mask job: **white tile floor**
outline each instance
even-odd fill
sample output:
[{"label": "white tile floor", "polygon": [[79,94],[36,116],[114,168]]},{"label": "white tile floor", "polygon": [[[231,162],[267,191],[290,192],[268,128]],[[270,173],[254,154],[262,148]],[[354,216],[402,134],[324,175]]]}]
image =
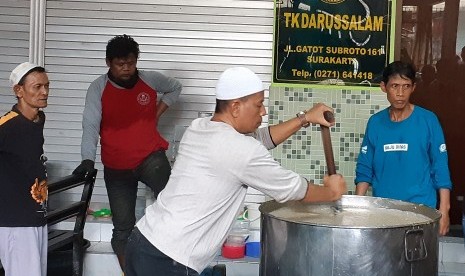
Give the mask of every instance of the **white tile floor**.
[{"label": "white tile floor", "polygon": [[103,276],[101,275],[110,276],[119,276],[123,274],[121,270],[116,256],[113,252],[110,242],[92,242],[90,247],[87,249],[87,253],[85,254],[83,272],[83,276]]}]

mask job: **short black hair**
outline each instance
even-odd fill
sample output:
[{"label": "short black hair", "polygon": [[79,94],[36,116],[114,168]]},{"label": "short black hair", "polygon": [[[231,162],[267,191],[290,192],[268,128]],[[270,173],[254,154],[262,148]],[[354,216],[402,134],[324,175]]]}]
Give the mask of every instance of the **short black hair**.
[{"label": "short black hair", "polygon": [[111,61],[115,58],[123,58],[127,57],[131,54],[135,55],[137,60],[139,57],[139,45],[131,36],[124,34],[122,35],[118,35],[108,41],[106,48],[106,59]]},{"label": "short black hair", "polygon": [[220,100],[216,99],[215,113],[221,113],[226,110],[226,108],[229,102],[228,100]]},{"label": "short black hair", "polygon": [[18,85],[24,85],[25,80],[28,75],[33,72],[38,72],[43,73],[41,72],[46,72],[45,68],[40,66],[36,67],[35,67],[31,69],[25,74],[24,74],[18,82]]},{"label": "short black hair", "polygon": [[398,75],[403,78],[407,78],[411,80],[414,84],[416,80],[416,70],[414,66],[410,63],[399,61],[395,61],[387,65],[383,71],[382,78],[383,83],[388,83],[389,79],[393,76]]}]

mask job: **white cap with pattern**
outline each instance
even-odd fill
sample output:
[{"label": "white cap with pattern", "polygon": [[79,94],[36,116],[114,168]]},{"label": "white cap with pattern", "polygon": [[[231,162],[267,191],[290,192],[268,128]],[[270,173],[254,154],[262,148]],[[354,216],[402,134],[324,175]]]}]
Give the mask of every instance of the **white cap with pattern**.
[{"label": "white cap with pattern", "polygon": [[216,88],[216,99],[221,100],[226,100],[239,99],[239,98],[260,92],[264,90],[262,81],[260,79],[254,72],[249,69],[245,67],[233,67],[225,70],[221,75],[217,83]]},{"label": "white cap with pattern", "polygon": [[12,85],[13,86],[19,83],[20,80],[31,70],[37,67],[41,67],[39,65],[28,62],[24,62],[20,64],[11,72],[9,80]]}]

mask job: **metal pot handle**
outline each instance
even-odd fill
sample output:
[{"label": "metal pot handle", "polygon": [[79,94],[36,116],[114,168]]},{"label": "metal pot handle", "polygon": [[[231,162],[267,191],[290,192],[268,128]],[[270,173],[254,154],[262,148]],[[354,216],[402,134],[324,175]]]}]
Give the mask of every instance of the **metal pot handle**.
[{"label": "metal pot handle", "polygon": [[412,229],[406,231],[404,240],[405,248],[405,255],[407,262],[411,262],[423,260],[427,258],[427,249],[425,243],[424,237],[424,233],[423,229]]}]

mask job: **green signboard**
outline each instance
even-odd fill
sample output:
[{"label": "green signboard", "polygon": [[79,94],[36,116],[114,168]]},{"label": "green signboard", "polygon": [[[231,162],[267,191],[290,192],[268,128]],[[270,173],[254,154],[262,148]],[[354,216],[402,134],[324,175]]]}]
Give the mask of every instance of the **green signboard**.
[{"label": "green signboard", "polygon": [[394,5],[392,1],[384,0],[293,0],[283,1],[275,0],[275,9],[273,83],[306,84],[343,85],[354,86],[378,86],[383,69],[389,63],[390,57],[392,8]]}]

